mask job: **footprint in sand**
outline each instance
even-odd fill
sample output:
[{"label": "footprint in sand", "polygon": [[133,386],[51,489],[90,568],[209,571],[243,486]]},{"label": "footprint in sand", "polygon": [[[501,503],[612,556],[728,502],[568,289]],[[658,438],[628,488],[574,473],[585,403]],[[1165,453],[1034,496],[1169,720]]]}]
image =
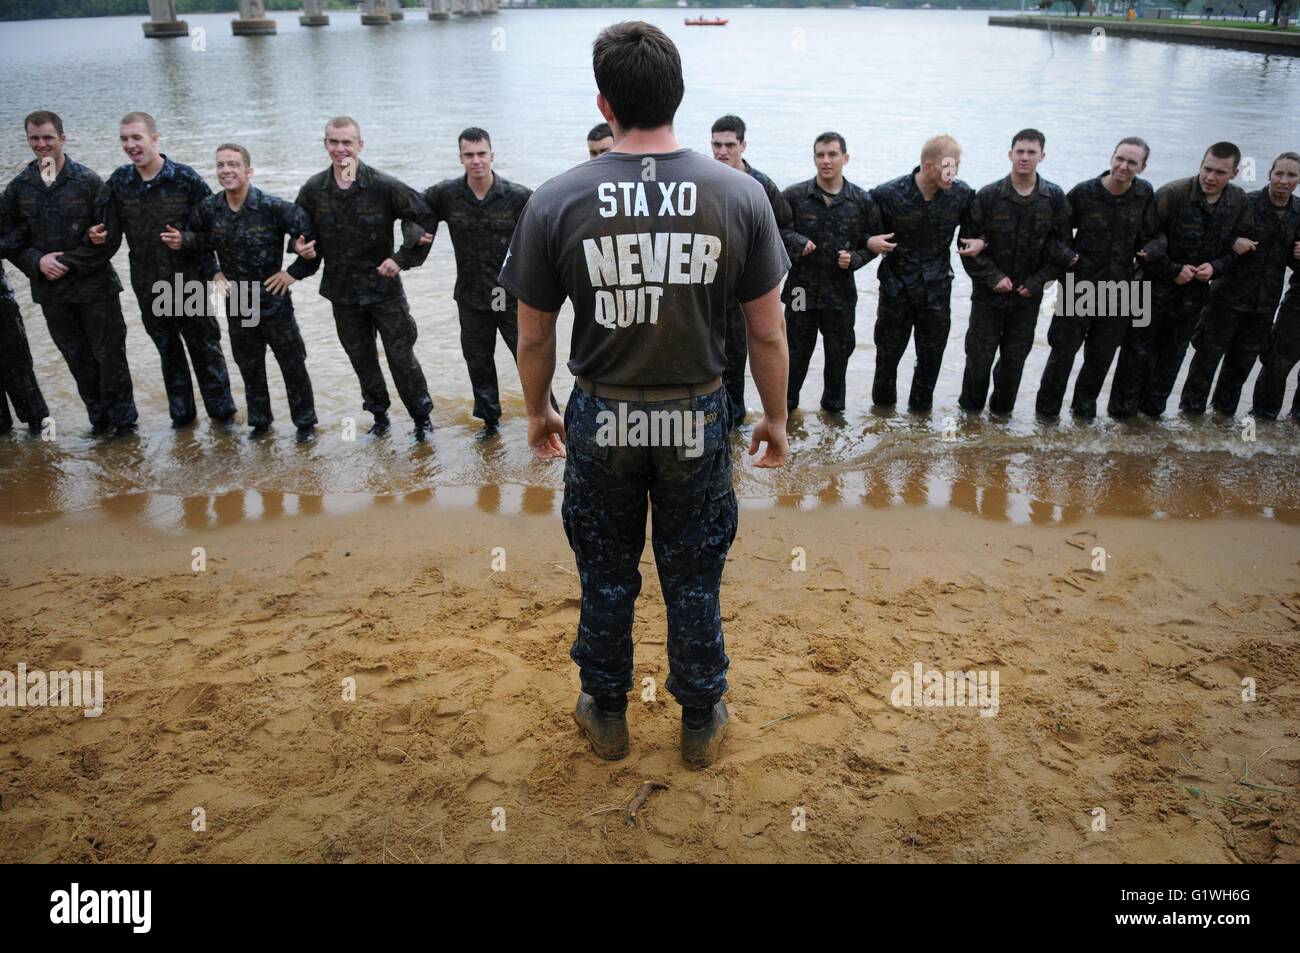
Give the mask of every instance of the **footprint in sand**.
[{"label": "footprint in sand", "polygon": [[1022,544],[1015,544],[1003,558],[1003,561],[1016,566],[1025,566],[1033,559],[1034,551],[1032,547]]}]

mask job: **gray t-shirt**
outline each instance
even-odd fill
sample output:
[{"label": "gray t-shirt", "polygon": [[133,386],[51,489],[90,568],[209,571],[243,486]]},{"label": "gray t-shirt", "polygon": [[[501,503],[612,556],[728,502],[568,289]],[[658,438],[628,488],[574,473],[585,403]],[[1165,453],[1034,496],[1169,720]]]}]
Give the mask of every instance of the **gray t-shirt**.
[{"label": "gray t-shirt", "polygon": [[575,316],[568,367],[572,373],[605,384],[631,386],[698,384],[719,376],[724,370],[725,313],[730,300],[747,302],[766,294],[779,283],[790,266],[769,201],[761,185],[750,176],[687,148],[668,153],[647,155],[610,152],[559,175],[537,188],[518,223],[498,280],[511,295],[538,309],[556,312],[567,298],[573,301]]}]

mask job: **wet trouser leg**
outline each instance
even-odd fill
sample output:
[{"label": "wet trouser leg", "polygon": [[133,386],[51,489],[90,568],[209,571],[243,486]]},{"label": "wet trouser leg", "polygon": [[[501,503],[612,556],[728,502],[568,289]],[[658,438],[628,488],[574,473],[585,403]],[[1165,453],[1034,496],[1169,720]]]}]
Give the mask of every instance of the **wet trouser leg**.
[{"label": "wet trouser leg", "polygon": [[818,326],[818,312],[805,310],[797,310],[787,303],[785,311],[790,362],[787,397],[787,408],[792,411],[798,406],[800,392],[806,377],[811,358],[816,345]]},{"label": "wet trouser leg", "polygon": [[197,414],[190,369],[192,362],[206,411],[213,420],[228,421],[237,411],[231,394],[228,374],[220,342],[220,330],[214,317],[208,314],[170,317],[153,314],[153,295],[136,293],[144,326],[159,352],[171,418],[175,424],[183,425],[193,420]]},{"label": "wet trouser leg", "polygon": [[[1271,419],[1277,417],[1282,409],[1288,377],[1291,371],[1300,360],[1300,300],[1296,300],[1294,308],[1284,304],[1279,313],[1267,347],[1261,355],[1261,369],[1254,388],[1252,414],[1258,417]],[[1300,386],[1298,386],[1290,414],[1300,419]]]},{"label": "wet trouser leg", "polygon": [[909,408],[918,411],[928,411],[932,408],[933,394],[942,365],[942,360],[951,326],[950,310],[947,306],[939,309],[919,309],[914,312],[914,347],[916,363],[909,395]]},{"label": "wet trouser leg", "polygon": [[822,335],[824,355],[823,391],[820,404],[823,409],[832,413],[842,413],[846,406],[846,377],[848,364],[856,345],[854,329],[856,312],[856,307],[840,309],[827,309],[816,312],[819,327]]},{"label": "wet trouser leg", "polygon": [[897,369],[912,334],[914,317],[914,309],[907,300],[882,292],[879,297],[873,338],[876,349],[875,369],[872,388],[872,402],[881,406],[893,406],[897,399]]},{"label": "wet trouser leg", "polygon": [[962,409],[973,412],[982,412],[987,398],[991,370],[1002,335],[1008,309],[996,307],[986,303],[973,301],[965,341],[965,365],[959,403]]},{"label": "wet trouser leg", "polygon": [[263,332],[264,313],[258,315],[256,324],[247,325],[243,317],[233,313],[228,316],[228,328],[232,354],[243,378],[247,411],[247,424],[256,430],[269,427],[273,418],[265,368],[266,341]]},{"label": "wet trouser leg", "polygon": [[12,402],[15,414],[22,423],[39,425],[49,414],[48,408],[38,385],[19,307],[15,301],[0,298],[0,432],[12,428],[7,402]]},{"label": "wet trouser leg", "polygon": [[726,311],[725,367],[722,377],[723,382],[728,392],[733,410],[731,426],[738,426],[743,423],[746,415],[745,395],[745,373],[747,361],[747,334],[744,314],[738,302],[732,302]]},{"label": "wet trouser leg", "polygon": [[100,301],[44,305],[43,310],[50,335],[69,367],[92,426],[128,426],[137,422],[138,417],[125,346],[126,328],[119,297],[114,294]]},{"label": "wet trouser leg", "polygon": [[1089,419],[1096,416],[1098,396],[1112,365],[1116,353],[1124,339],[1131,321],[1128,317],[1111,315],[1093,319],[1086,332],[1083,350],[1083,360],[1074,387],[1071,409],[1075,416]]},{"label": "wet trouser leg", "polygon": [[1246,314],[1237,310],[1218,307],[1211,303],[1203,309],[1198,326],[1192,338],[1194,353],[1180,396],[1180,409],[1187,412],[1200,413],[1204,412],[1213,382],[1220,362],[1237,337]]},{"label": "wet trouser leg", "polygon": [[1242,389],[1261,352],[1267,344],[1272,325],[1273,315],[1271,311],[1257,311],[1244,315],[1235,338],[1226,352],[1212,398],[1212,404],[1218,412],[1228,415],[1235,415],[1238,406]]},{"label": "wet trouser leg", "polygon": [[567,452],[562,516],[566,534],[574,551],[582,587],[582,602],[577,637],[569,654],[579,666],[583,691],[597,697],[626,694],[633,686],[632,630],[642,579],[638,568],[645,541],[647,498],[653,510],[653,543],[668,616],[669,691],[683,706],[710,707],[725,693],[727,666],[720,612],[720,586],[726,555],[736,533],[737,514],[727,437],[729,399],[724,388],[693,400],[627,404],[628,412],[666,410],[699,415],[705,422],[692,451],[692,446],[631,447],[599,437],[601,411],[618,414],[619,401],[599,399],[575,388],[566,409]]},{"label": "wet trouser leg", "polygon": [[[495,349],[499,323],[508,315],[458,305],[460,329],[460,343],[469,374],[474,401],[473,416],[494,424],[502,414],[499,399],[498,377],[495,362]],[[514,316],[509,314],[509,327],[514,334],[506,339],[508,344],[517,339],[517,328]],[[506,338],[506,329],[502,327],[502,336]],[[511,354],[515,353],[516,347],[511,345]]]},{"label": "wet trouser leg", "polygon": [[333,302],[332,308],[338,336],[359,381],[365,412],[377,415],[386,413],[391,405],[385,381],[379,365],[376,341],[376,327],[367,309],[357,303],[345,302]]},{"label": "wet trouser leg", "polygon": [[1174,298],[1168,319],[1154,341],[1151,370],[1139,401],[1139,409],[1148,416],[1155,417],[1162,415],[1183,363],[1188,346],[1198,326],[1206,298],[1200,289],[1193,289]]},{"label": "wet trouser leg", "polygon": [[1178,307],[1178,287],[1161,283],[1154,285],[1152,292],[1150,318],[1146,326],[1130,325],[1124,335],[1108,404],[1108,415],[1121,419],[1130,417],[1136,414],[1153,369],[1157,344],[1170,333],[1169,329],[1175,321]]},{"label": "wet trouser leg", "polygon": [[993,388],[988,403],[990,412],[997,414],[1010,414],[1014,408],[1025,362],[1032,347],[1038,314],[1041,303],[1041,296],[1027,299],[1018,297],[1006,315],[998,348],[998,359],[992,370]]},{"label": "wet trouser leg", "polygon": [[416,420],[427,418],[432,410],[432,403],[421,367],[414,353],[414,345],[418,336],[417,326],[411,314],[404,293],[366,307],[383,344],[388,366],[400,398],[412,418]]},{"label": "wet trouser leg", "polygon": [[1054,313],[1048,331],[1049,355],[1045,364],[1036,399],[1036,413],[1045,416],[1054,417],[1059,415],[1075,357],[1087,338],[1094,318],[1063,314],[1059,306]]}]

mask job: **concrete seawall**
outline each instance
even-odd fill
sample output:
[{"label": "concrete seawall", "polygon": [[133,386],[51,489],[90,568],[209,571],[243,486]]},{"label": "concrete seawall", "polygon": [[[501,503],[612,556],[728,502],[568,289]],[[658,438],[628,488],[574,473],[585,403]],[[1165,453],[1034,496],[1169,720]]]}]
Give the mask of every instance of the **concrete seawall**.
[{"label": "concrete seawall", "polygon": [[1206,44],[1223,47],[1300,56],[1300,31],[1282,32],[1214,26],[1181,26],[1163,22],[1117,21],[1084,17],[1077,18],[1045,17],[1038,15],[989,16],[988,25],[1041,29],[1047,29],[1049,18],[1054,31],[1090,34],[1095,28],[1102,28],[1110,36],[1134,37],[1169,42]]}]

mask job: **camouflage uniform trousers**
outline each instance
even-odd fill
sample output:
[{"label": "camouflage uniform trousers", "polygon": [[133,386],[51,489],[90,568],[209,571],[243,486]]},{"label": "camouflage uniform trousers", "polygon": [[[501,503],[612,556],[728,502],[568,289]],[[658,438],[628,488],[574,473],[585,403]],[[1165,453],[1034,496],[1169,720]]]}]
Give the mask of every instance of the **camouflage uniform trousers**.
[{"label": "camouflage uniform trousers", "polygon": [[1180,409],[1194,413],[1204,412],[1217,369],[1218,380],[1214,387],[1212,400],[1215,410],[1227,415],[1235,415],[1243,386],[1261,352],[1267,346],[1273,322],[1274,308],[1267,311],[1250,311],[1215,307],[1212,301],[1202,314],[1199,326],[1192,339],[1195,352],[1181,393]]},{"label": "camouflage uniform trousers", "polygon": [[98,428],[130,426],[138,420],[126,350],[126,327],[118,295],[113,294],[98,301],[82,303],[50,303],[42,306],[50,335],[69,367],[92,426]]},{"label": "camouflage uniform trousers", "polygon": [[1160,282],[1153,285],[1150,323],[1145,327],[1130,326],[1126,333],[1112,385],[1108,411],[1112,417],[1127,418],[1139,410],[1151,417],[1158,417],[1163,413],[1206,302],[1204,287],[1181,286]]},{"label": "camouflage uniform trousers", "polygon": [[382,340],[390,372],[399,395],[412,419],[427,418],[431,411],[432,404],[422,370],[414,352],[418,330],[403,293],[371,304],[341,301],[333,301],[333,313],[339,339],[360,382],[364,410],[372,414],[387,413],[391,402],[378,359],[376,335]]},{"label": "camouflage uniform trousers", "polygon": [[248,425],[255,428],[269,427],[273,419],[266,372],[266,352],[268,345],[280,368],[285,385],[292,421],[297,428],[311,427],[317,423],[312,385],[305,361],[306,349],[294,313],[292,301],[286,295],[269,308],[264,304],[269,295],[265,295],[255,323],[245,326],[245,319],[232,310],[227,320],[232,352],[244,382]]},{"label": "camouflage uniform trousers", "polygon": [[1090,316],[1066,315],[1061,312],[1058,297],[1058,306],[1048,330],[1048,342],[1051,349],[1044,369],[1036,399],[1036,410],[1039,415],[1054,417],[1059,415],[1075,358],[1081,347],[1084,353],[1082,365],[1075,383],[1071,408],[1074,416],[1091,419],[1095,417],[1098,396],[1114,361],[1115,355],[1123,341],[1131,319],[1115,316]]},{"label": "camouflage uniform trousers", "polygon": [[911,409],[921,411],[931,410],[934,388],[939,374],[951,324],[950,309],[919,306],[906,299],[881,292],[879,299],[874,334],[876,361],[872,392],[873,404],[892,407],[897,399],[896,386],[897,368],[913,333],[916,361],[908,402]]},{"label": "camouflage uniform trousers", "polygon": [[856,346],[854,329],[856,305],[840,309],[796,310],[787,304],[785,310],[790,361],[787,400],[788,411],[798,407],[799,397],[816,344],[819,330],[822,337],[825,355],[821,408],[829,412],[842,414],[846,405],[846,376],[848,362]]},{"label": "camouflage uniform trousers", "polygon": [[8,298],[0,298],[0,432],[6,432],[13,427],[8,404],[12,402],[15,414],[22,423],[38,427],[49,414],[35,375],[19,307],[14,301]]},{"label": "camouflage uniform trousers", "polygon": [[458,305],[461,349],[466,362],[474,398],[473,416],[494,424],[502,414],[499,398],[498,378],[495,361],[496,342],[498,333],[517,362],[517,312],[513,306],[504,311],[483,310]]},{"label": "camouflage uniform trousers", "polygon": [[170,416],[175,425],[182,426],[194,420],[197,414],[190,369],[192,362],[207,415],[214,420],[223,422],[232,419],[236,412],[221,342],[220,328],[215,318],[209,314],[171,317],[155,315],[153,311],[154,296],[151,291],[136,288],[136,295],[145,329],[159,352]]},{"label": "camouflage uniform trousers", "polygon": [[[638,567],[645,540],[648,499],[653,521],[653,547],[667,611],[669,676],[665,688],[685,707],[710,707],[727,691],[728,658],[725,654],[720,605],[720,587],[726,556],[737,531],[737,501],[732,487],[729,431],[730,405],[725,388],[695,399],[639,403],[599,398],[575,388],[565,411],[567,450],[562,518],[575,557],[583,590],[578,633],[569,655],[580,668],[582,690],[598,698],[625,695],[633,686],[633,622],[642,580]],[[616,446],[598,438],[601,411],[619,412],[619,403],[627,403],[627,410],[701,412],[704,420],[699,457],[684,456],[683,447]]]},{"label": "camouflage uniform trousers", "polygon": [[[1282,306],[1268,346],[1261,356],[1261,370],[1254,387],[1252,414],[1257,417],[1271,419],[1276,418],[1281,411],[1289,373],[1300,360],[1300,299],[1293,299]],[[1300,386],[1298,386],[1289,415],[1300,422]]]},{"label": "camouflage uniform trousers", "polygon": [[[1000,307],[977,301],[973,302],[965,342],[966,361],[959,404],[965,411],[982,412],[987,398],[990,413],[1011,414],[1015,404],[1025,361],[1032,347],[1041,296],[1025,298],[1011,291],[1008,306]],[[990,375],[993,383],[993,391],[989,396]]]}]

